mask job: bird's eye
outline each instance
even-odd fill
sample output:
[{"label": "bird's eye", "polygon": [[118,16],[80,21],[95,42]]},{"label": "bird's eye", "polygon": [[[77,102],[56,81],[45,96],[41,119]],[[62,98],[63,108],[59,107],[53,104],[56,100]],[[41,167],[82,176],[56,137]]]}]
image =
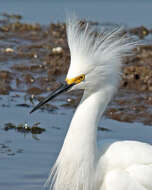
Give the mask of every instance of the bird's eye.
[{"label": "bird's eye", "polygon": [[85,79],[85,75],[82,75],[78,78],[82,81]]}]

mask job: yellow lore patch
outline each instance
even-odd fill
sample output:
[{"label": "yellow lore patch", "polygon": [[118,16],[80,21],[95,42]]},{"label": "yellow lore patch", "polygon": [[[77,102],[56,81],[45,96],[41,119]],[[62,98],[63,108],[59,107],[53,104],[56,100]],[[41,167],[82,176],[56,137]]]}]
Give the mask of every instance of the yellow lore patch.
[{"label": "yellow lore patch", "polygon": [[68,83],[69,85],[74,83],[77,84],[81,82],[85,79],[85,75],[83,74],[79,76],[71,79],[66,78],[67,85]]}]

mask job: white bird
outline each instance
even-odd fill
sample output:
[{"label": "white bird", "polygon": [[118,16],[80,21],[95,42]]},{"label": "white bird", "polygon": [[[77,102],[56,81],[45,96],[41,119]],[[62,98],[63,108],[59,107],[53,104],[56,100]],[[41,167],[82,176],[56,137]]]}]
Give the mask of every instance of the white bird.
[{"label": "white bird", "polygon": [[50,95],[42,102],[39,103],[31,112],[32,112],[62,92],[67,90],[80,89],[84,90],[83,96],[75,112],[61,150],[48,179],[46,184],[50,184],[50,189],[57,190],[152,190],[152,146],[143,142],[126,140],[120,141],[108,139],[97,143],[97,129],[98,123],[106,107],[116,90],[119,84],[122,64],[122,58],[130,53],[136,45],[135,43],[130,41],[128,38],[121,35],[122,29],[116,29],[110,32],[98,35],[94,35],[92,29],[88,24],[84,25],[75,17],[70,17],[67,22],[67,31],[68,43],[71,55],[71,64],[66,79],[66,83]]}]

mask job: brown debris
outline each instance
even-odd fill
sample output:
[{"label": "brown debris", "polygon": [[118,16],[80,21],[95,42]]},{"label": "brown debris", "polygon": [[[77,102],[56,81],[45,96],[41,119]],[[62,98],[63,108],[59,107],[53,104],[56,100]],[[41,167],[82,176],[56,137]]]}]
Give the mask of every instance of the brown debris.
[{"label": "brown debris", "polygon": [[46,131],[44,130],[46,129],[39,127],[40,123],[38,122],[39,123],[35,123],[31,126],[30,126],[26,124],[22,124],[16,125],[12,123],[7,123],[5,124],[3,129],[6,131],[12,130],[16,130],[18,132],[25,133],[40,134]]},{"label": "brown debris", "polygon": [[0,73],[0,94],[5,95],[9,94],[10,89],[11,91],[11,87],[10,83],[12,79],[13,78],[11,73],[10,72],[5,70],[1,70]]},{"label": "brown debris", "polygon": [[150,32],[146,27],[142,26],[136,28],[130,29],[129,33],[130,31],[130,35],[131,34],[137,35],[140,39],[142,39],[150,33]]},{"label": "brown debris", "polygon": [[[66,28],[65,23],[53,23],[48,26],[41,26],[38,24],[33,24],[21,23],[21,15],[11,15],[4,13],[4,19],[0,23],[0,78],[0,94],[8,94],[12,91],[21,92],[25,92],[26,94],[35,95],[36,99],[39,100],[39,95],[45,92],[49,92],[57,88],[60,84],[60,80],[63,79],[69,67],[70,61],[70,54],[66,37]],[[151,110],[152,100],[152,43],[146,44],[134,49],[134,55],[124,59],[121,85],[121,89],[113,101],[109,106],[105,115],[107,117],[120,121],[131,122],[138,121],[147,124],[152,124],[151,120],[152,116]],[[144,39],[147,35],[151,35],[152,31],[143,26],[140,27],[129,29],[129,33],[135,35],[140,38]],[[80,100],[82,93],[75,93],[71,93],[67,100],[63,105],[65,107],[76,107]],[[49,104],[42,108],[49,111],[54,110],[53,106]],[[86,21],[79,22],[83,26]],[[93,23],[89,22],[94,25],[98,23]]]},{"label": "brown debris", "polygon": [[152,91],[152,45],[143,45],[145,46],[141,46],[136,49],[136,56],[132,57],[132,59],[128,58],[128,60],[125,60],[126,65],[124,65],[123,74],[122,76],[123,80],[122,87],[128,88],[131,89],[135,89],[141,91],[146,91],[144,90]]},{"label": "brown debris", "polygon": [[38,95],[44,92],[44,90],[40,88],[36,87],[32,87],[28,89],[27,92],[29,94]]}]

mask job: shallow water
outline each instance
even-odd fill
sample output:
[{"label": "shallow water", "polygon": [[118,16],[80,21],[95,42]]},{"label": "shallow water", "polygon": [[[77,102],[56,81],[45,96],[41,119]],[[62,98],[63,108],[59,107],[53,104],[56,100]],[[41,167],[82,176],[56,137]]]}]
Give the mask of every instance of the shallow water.
[{"label": "shallow water", "polygon": [[[20,94],[21,97],[13,101],[12,102],[10,97],[4,96],[0,100],[0,111],[1,115],[0,122],[0,161],[1,165],[0,180],[0,185],[1,189],[6,190],[10,189],[13,190],[19,189],[26,190],[37,190],[42,188],[44,183],[47,178],[50,169],[57,156],[60,149],[73,113],[74,109],[70,108],[66,109],[60,105],[66,101],[66,95],[52,103],[59,108],[55,111],[49,113],[45,111],[38,111],[34,113],[30,116],[29,112],[31,108],[20,107],[16,107],[16,103],[23,103],[23,95],[25,94]],[[131,139],[135,139],[147,142],[152,143],[152,128],[148,126],[143,126],[142,124],[136,123],[130,124],[126,123],[122,123],[115,121],[109,119],[103,118],[100,122],[99,126],[110,129],[110,131],[98,131],[98,139],[100,140],[104,138]],[[30,124],[34,122],[40,122],[40,126],[46,129],[46,132],[39,135],[25,134],[13,130],[7,131],[3,131],[4,124],[10,122],[17,124],[21,123],[26,122]],[[5,103],[5,107],[1,106]]]}]

